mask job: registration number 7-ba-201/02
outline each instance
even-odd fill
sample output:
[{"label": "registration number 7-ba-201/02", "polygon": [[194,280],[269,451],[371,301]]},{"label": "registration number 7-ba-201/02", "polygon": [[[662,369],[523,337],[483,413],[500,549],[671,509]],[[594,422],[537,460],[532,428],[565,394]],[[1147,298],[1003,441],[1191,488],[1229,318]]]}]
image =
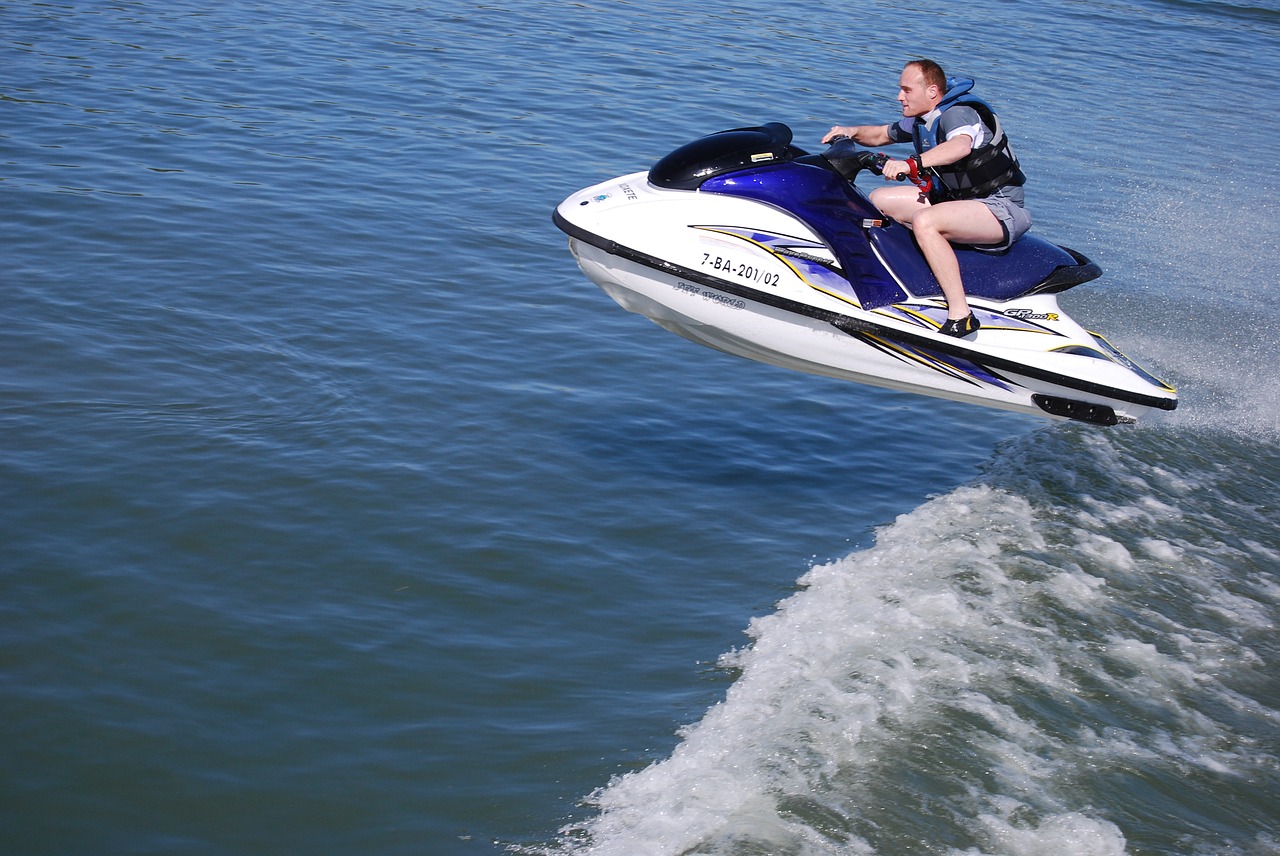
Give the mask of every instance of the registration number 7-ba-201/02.
[{"label": "registration number 7-ba-201/02", "polygon": [[709,253],[704,253],[701,265],[712,269],[718,272],[728,274],[767,286],[778,286],[781,277],[777,274],[765,271],[755,265],[740,262],[720,256],[714,256]]}]

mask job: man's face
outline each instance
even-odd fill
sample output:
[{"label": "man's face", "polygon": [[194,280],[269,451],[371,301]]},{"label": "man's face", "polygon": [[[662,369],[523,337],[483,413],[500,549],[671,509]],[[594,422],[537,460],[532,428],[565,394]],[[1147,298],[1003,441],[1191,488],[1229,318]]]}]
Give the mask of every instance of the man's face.
[{"label": "man's face", "polygon": [[907,66],[900,75],[898,99],[902,107],[903,117],[915,117],[922,116],[931,111],[941,99],[940,94],[935,86],[926,86],[923,75],[917,66]]}]

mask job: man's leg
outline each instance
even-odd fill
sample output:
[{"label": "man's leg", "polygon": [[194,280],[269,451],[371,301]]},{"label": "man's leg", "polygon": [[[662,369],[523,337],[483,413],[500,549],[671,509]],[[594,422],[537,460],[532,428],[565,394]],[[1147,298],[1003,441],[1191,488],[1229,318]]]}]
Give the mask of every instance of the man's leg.
[{"label": "man's leg", "polygon": [[949,318],[958,319],[966,317],[970,312],[964,291],[957,258],[951,242],[970,244],[995,244],[1004,239],[1003,227],[992,211],[983,203],[974,199],[939,203],[916,212],[910,223],[922,252],[940,286],[947,301]]},{"label": "man's leg", "polygon": [[916,187],[909,185],[899,185],[875,188],[870,195],[870,201],[883,213],[892,219],[909,226],[916,215],[930,206],[927,199]]}]

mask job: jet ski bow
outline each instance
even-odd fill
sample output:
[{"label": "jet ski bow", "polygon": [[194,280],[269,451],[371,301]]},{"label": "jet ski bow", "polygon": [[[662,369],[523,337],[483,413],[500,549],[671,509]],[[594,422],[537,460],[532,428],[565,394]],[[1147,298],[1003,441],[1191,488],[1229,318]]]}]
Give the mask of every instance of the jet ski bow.
[{"label": "jet ski bow", "polygon": [[1085,330],[1059,308],[1057,294],[1101,275],[1100,269],[1080,254],[1029,234],[1001,254],[956,247],[968,298],[982,329],[963,340],[938,333],[946,317],[946,302],[909,229],[884,217],[853,182],[861,171],[877,169],[878,156],[845,140],[816,155],[795,147],[787,125],[772,123],[710,134],[674,150],[647,171],[622,176],[573,193],[557,207],[552,220],[569,238],[569,247],[585,275],[622,306],[689,340],[735,355],[804,372],[1008,410],[1104,425],[1131,422],[1152,410],[1173,410],[1178,404],[1175,390],[1137,366],[1099,335]]}]

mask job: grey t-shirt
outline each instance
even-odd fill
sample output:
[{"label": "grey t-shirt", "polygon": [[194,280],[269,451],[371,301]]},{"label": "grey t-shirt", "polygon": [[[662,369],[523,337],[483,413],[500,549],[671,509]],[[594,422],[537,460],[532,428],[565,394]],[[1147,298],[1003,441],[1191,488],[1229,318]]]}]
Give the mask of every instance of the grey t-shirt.
[{"label": "grey t-shirt", "polygon": [[[927,142],[926,148],[931,148],[938,137],[937,128],[942,129],[941,139],[945,141],[961,133],[971,136],[973,148],[978,148],[990,141],[995,133],[983,123],[976,110],[965,105],[955,105],[943,111],[934,110],[920,118],[926,126],[924,136]],[[919,120],[911,116],[889,126],[890,142],[899,143],[913,141],[913,127]]]},{"label": "grey t-shirt", "polygon": [[[934,110],[918,119],[913,117],[905,118],[889,126],[890,141],[894,143],[904,143],[913,141],[913,128],[918,121],[922,120],[925,126],[923,137],[926,142],[926,149],[933,147],[938,139],[937,129],[941,129],[941,138],[944,142],[959,134],[967,134],[972,140],[972,147],[976,149],[990,141],[994,136],[994,131],[984,123],[975,109],[964,105],[955,105],[942,111]],[[1025,196],[1022,186],[1006,185],[995,190],[989,196],[1007,199],[1018,205],[1025,205]]]}]

